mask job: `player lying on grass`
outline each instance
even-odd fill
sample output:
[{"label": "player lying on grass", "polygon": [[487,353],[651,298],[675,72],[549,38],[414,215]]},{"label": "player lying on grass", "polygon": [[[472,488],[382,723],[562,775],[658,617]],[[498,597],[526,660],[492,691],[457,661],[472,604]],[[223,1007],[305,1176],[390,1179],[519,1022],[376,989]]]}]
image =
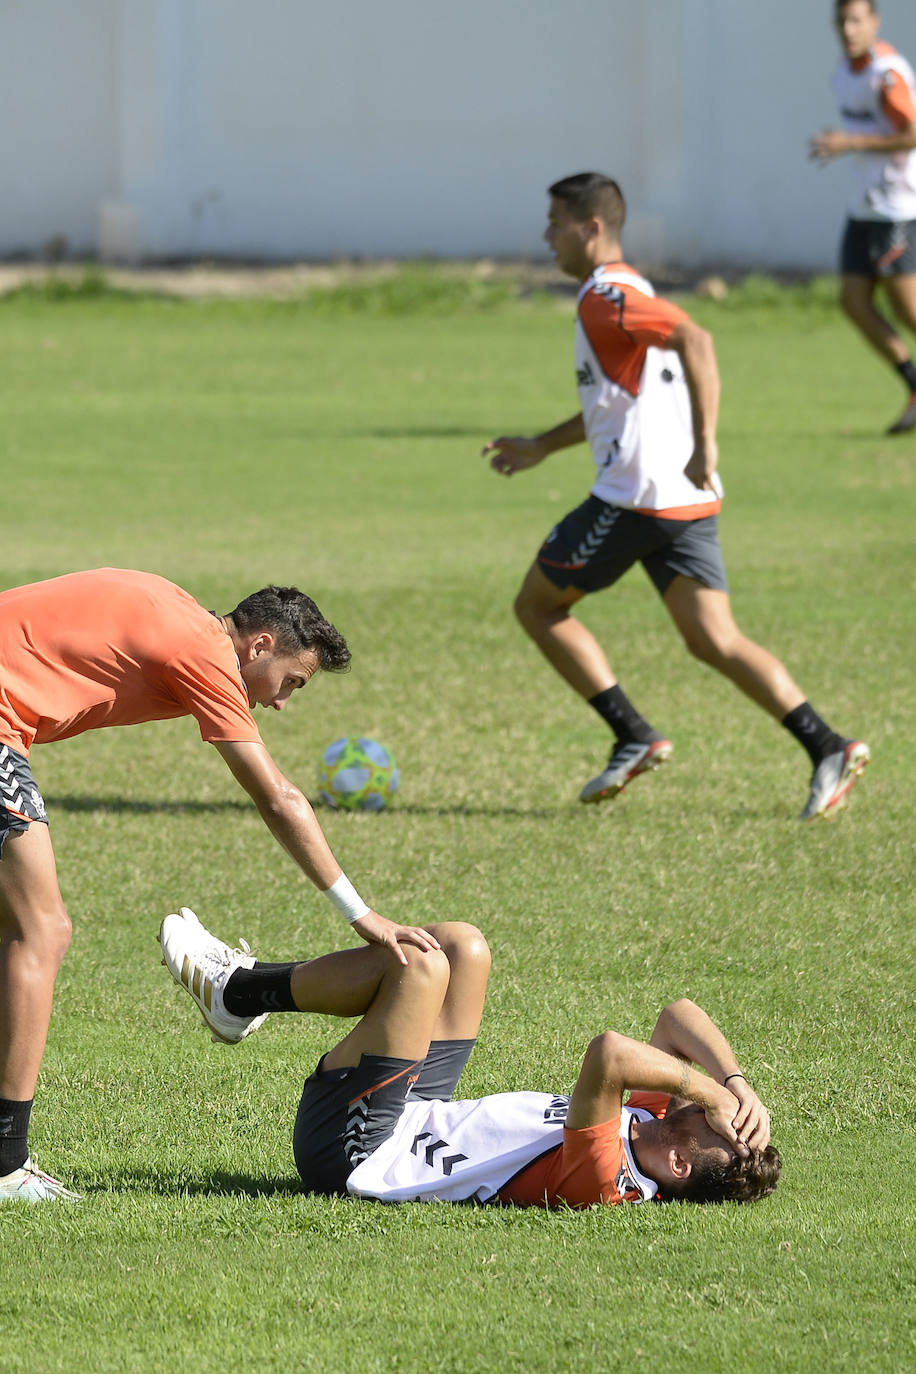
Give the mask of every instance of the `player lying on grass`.
[{"label": "player lying on grass", "polygon": [[587,499],[563,518],[543,543],[514,601],[520,624],[555,670],[598,714],[617,739],[605,768],[581,789],[580,800],[589,804],[616,797],[632,780],[669,759],[674,745],[642,715],[623,690],[596,638],[572,610],[584,596],[612,587],[637,562],[643,566],[690,653],[728,679],[787,730],[807,752],[814,770],[802,820],[838,815],[871,755],[864,741],[838,734],[813,708],[778,658],[742,634],[733,617],[717,522],[722,497],[716,440],[720,383],[712,338],[679,307],[657,297],[650,283],[624,261],[621,239],[626,207],[618,183],[600,173],[580,173],[551,185],[546,240],[560,268],[580,282],[574,348],[579,410],[573,416],[537,436],[502,435],[485,446],[493,470],[507,477],[531,468],[558,451],[588,441],[595,461],[595,479]]},{"label": "player lying on grass", "polygon": [[434,949],[434,937],[380,917],[359,898],[332,854],[307,798],[276,768],[251,714],[257,705],[279,710],[320,669],[340,672],[349,665],[350,652],[342,636],[299,589],[268,587],[247,597],[231,613],[220,616],[201,607],[188,593],[162,578],[144,572],[104,569],[77,573],[10,590],[0,595],[0,1199],[42,1200],[67,1190],[31,1164],[28,1146],[29,1118],[48,1029],[56,974],[70,941],[71,924],[60,893],[44,802],[32,776],[28,756],[32,745],[54,742],[94,729],[191,715],[253,801],[272,834],[314,884],[330,898],[364,939],[385,944],[402,960],[404,942]]},{"label": "player lying on grass", "polygon": [[746,1080],[728,1042],[704,1011],[685,998],[662,1011],[648,1045],[608,1030],[590,1041],[573,1093],[506,1092],[466,1101],[450,1100],[478,1035],[490,965],[490,951],[479,929],[461,922],[432,925],[439,949],[404,948],[404,966],[379,946],[348,949],[301,963],[263,964],[211,936],[187,907],[163,920],[159,934],[166,966],[191,995],[217,1039],[235,1043],[258,1027],[270,1011],[299,1011],[360,1018],[305,1082],[294,1130],[295,1161],[308,1191],[404,1201],[449,1200],[574,1207],[650,1200],[753,1201],[774,1191],[780,1172],[780,1156],[770,1144],[769,1114]]}]

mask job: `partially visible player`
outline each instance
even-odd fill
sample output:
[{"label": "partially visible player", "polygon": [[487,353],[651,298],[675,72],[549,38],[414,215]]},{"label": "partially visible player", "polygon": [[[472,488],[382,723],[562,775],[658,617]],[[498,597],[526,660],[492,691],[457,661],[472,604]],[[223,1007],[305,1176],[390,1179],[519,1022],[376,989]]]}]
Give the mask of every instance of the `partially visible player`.
[{"label": "partially visible player", "polygon": [[909,346],[875,304],[875,292],[880,283],[895,317],[910,330],[916,331],[916,78],[908,61],[888,43],[877,39],[881,21],[874,0],[839,0],[835,5],[835,24],[844,55],[832,78],[841,118],[841,128],[821,132],[810,141],[811,157],[825,163],[841,155],[853,154],[856,187],[846,223],[841,250],[841,306],[851,321],[878,353],[898,372],[909,397],[904,411],[887,432],[898,435],[916,429],[916,368]]},{"label": "partially visible player", "polygon": [[670,758],[674,745],[642,716],[623,691],[595,637],[570,611],[584,595],[613,586],[637,561],[643,565],[690,652],[723,675],[789,731],[808,753],[814,769],[803,820],[836,815],[871,754],[864,742],[839,735],[816,713],[779,659],[743,635],[733,618],[717,526],[722,490],[718,475],[717,427],[719,376],[712,338],[680,308],[655,296],[652,285],[624,261],[620,239],[626,209],[618,183],[597,172],[569,176],[551,186],[546,240],[562,270],[580,281],[574,360],[581,410],[549,430],[534,436],[504,435],[485,445],[494,471],[508,476],[535,466],[557,451],[588,440],[597,470],[590,496],[552,529],[528,572],[514,605],[521,625],[561,677],[591,705],[617,738],[606,768],[580,791],[580,800],[592,803],[617,796],[631,780]]},{"label": "partially visible player", "polygon": [[746,1079],[729,1044],[705,1012],[686,998],[665,1007],[647,1044],[607,1030],[590,1041],[573,1093],[509,1092],[463,1101],[450,1101],[478,1035],[490,966],[489,948],[478,928],[461,922],[432,925],[439,950],[406,949],[407,966],[399,969],[376,948],[350,949],[302,963],[263,965],[212,936],[187,907],[163,920],[159,934],[165,962],[176,981],[188,991],[217,1037],[239,1042],[272,1011],[293,1011],[362,1018],[322,1059],[305,1083],[294,1130],[294,1154],[308,1191],[403,1201],[445,1200],[570,1207],[645,1201],[749,1202],[770,1194],[778,1183],[781,1161],[770,1140],[769,1114]]},{"label": "partially visible player", "polygon": [[44,1200],[67,1195],[67,1190],[32,1164],[28,1144],[29,1120],[50,1019],[55,976],[70,942],[71,924],[60,893],[46,811],[28,762],[32,745],[49,743],[103,727],[193,715],[204,740],[213,744],[255,805],[276,840],[365,940],[379,942],[392,962],[407,963],[402,941],[435,949],[435,937],[380,917],[365,904],[342,872],[306,797],[280,772],[263,743],[252,713],[256,705],[281,710],[318,670],[341,671],[349,665],[350,652],[342,636],[299,589],[270,586],[245,598],[230,614],[218,615],[203,608],[184,590],[148,572],[104,569],[68,575],[0,593],[0,1202],[12,1198]]}]

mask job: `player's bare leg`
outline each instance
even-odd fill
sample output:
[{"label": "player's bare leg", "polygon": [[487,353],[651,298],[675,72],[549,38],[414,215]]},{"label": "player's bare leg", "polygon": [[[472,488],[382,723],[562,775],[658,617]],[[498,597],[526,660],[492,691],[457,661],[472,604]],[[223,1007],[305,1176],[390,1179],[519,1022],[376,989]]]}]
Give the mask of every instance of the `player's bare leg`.
[{"label": "player's bare leg", "polygon": [[617,680],[600,645],[588,629],[570,613],[571,607],[585,595],[576,588],[557,588],[534,563],[528,572],[514,604],[514,611],[521,625],[554,668],[574,690],[587,700],[615,684]]},{"label": "player's bare leg", "polygon": [[35,822],[24,832],[7,836],[0,861],[0,1097],[21,1101],[31,1100],[34,1094],[49,1027],[56,975],[71,938],[71,926],[58,886],[55,861],[48,826]]},{"label": "player's bare leg", "polygon": [[624,695],[602,649],[590,631],[570,611],[585,593],[575,588],[558,589],[534,563],[528,572],[514,605],[517,618],[558,674],[596,709],[616,735],[617,743],[603,772],[588,781],[580,793],[580,801],[592,803],[613,799],[636,777],[659,766],[671,756],[674,746],[642,718]]},{"label": "player's bare leg", "polygon": [[[916,427],[916,386],[913,381],[914,367],[910,350],[906,342],[874,304],[877,282],[870,278],[858,276],[842,276],[840,302],[847,316],[882,358],[898,372],[908,389],[910,399],[903,413],[887,431],[891,434],[904,433]],[[882,278],[882,284],[895,316],[910,329],[916,331],[916,276],[906,274],[898,277]]]},{"label": "player's bare leg", "polygon": [[893,366],[906,361],[910,354],[905,342],[874,303],[877,282],[869,277],[845,275],[841,279],[840,304],[848,318],[878,353]]},{"label": "player's bare leg", "polygon": [[727,593],[709,588],[681,575],[673,580],[663,600],[692,654],[727,677],[748,696],[783,725],[808,753],[814,769],[807,803],[800,816],[804,820],[833,817],[845,807],[852,786],[870,759],[870,751],[863,741],[838,735],[812,708],[779,660],[742,634],[733,620]]},{"label": "player's bare leg", "polygon": [[805,700],[804,694],[791,678],[783,664],[768,651],[744,636],[734,621],[727,592],[709,588],[690,578],[679,576],[673,580],[664,597],[664,602],[691,654],[730,679],[744,693],[780,721]]},{"label": "player's bare leg", "polygon": [[36,1167],[29,1154],[28,1131],[31,1108],[48,1031],[56,974],[70,942],[71,928],[58,887],[53,851],[47,825],[35,822],[24,832],[7,835],[0,861],[0,1119],[0,1203],[76,1200],[78,1196]]},{"label": "player's bare leg", "polygon": [[[912,332],[916,334],[916,275],[905,274],[900,276],[890,277],[884,280],[884,288],[890,304],[897,319]],[[911,380],[908,384],[910,393],[908,404],[902,414],[888,430],[889,434],[906,433],[916,428],[916,387]],[[898,362],[898,370],[908,371],[912,380],[913,372],[911,362],[909,369]]]},{"label": "player's bare leg", "polygon": [[489,947],[478,929],[465,923],[445,923],[429,927],[440,942],[440,950],[421,951],[405,945],[407,968],[394,961],[388,951],[378,947],[342,951],[298,965],[291,975],[291,991],[298,1010],[345,1016],[362,1015],[358,1025],[331,1051],[324,1062],[328,1069],[355,1065],[363,1053],[405,1059],[423,1059],[432,1040],[475,1040],[484,1005],[490,962]]}]

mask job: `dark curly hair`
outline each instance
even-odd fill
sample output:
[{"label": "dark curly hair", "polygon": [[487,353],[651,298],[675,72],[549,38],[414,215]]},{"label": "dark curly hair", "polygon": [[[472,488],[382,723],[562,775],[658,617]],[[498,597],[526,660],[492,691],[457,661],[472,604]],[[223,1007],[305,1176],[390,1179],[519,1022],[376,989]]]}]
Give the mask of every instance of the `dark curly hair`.
[{"label": "dark curly hair", "polygon": [[730,1201],[743,1204],[752,1202],[774,1193],[781,1174],[781,1158],[775,1146],[769,1145],[763,1150],[753,1150],[746,1157],[734,1154],[724,1163],[721,1149],[699,1150],[695,1156],[690,1174],[679,1189],[667,1188],[659,1191],[663,1201],[689,1201],[697,1203],[719,1203]]},{"label": "dark curly hair", "polygon": [[308,648],[317,650],[320,669],[333,672],[343,672],[350,666],[351,654],[343,636],[321,613],[313,600],[297,588],[270,585],[244,598],[230,614],[238,632],[245,634],[266,630],[275,635],[279,652],[286,654],[297,654]]}]

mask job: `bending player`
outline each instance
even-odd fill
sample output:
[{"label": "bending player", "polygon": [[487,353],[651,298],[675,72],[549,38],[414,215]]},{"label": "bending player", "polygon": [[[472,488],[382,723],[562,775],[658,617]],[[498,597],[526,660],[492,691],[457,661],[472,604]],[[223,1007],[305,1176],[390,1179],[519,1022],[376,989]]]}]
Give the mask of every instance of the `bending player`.
[{"label": "bending player", "polygon": [[449,1200],[574,1207],[650,1200],[753,1201],[774,1191],[782,1165],[770,1141],[769,1115],[745,1078],[729,1044],[705,1012],[685,998],[664,1008],[647,1045],[607,1030],[590,1041],[572,1096],[540,1092],[501,1093],[469,1101],[449,1101],[478,1035],[490,965],[489,948],[479,929],[461,922],[433,925],[439,949],[405,948],[405,967],[377,946],[350,949],[301,963],[263,965],[210,935],[188,908],[164,919],[159,933],[165,964],[197,1004],[216,1038],[235,1043],[253,1031],[270,1011],[300,1011],[361,1019],[324,1057],[305,1083],[294,1130],[294,1154],[304,1185],[310,1191],[404,1201]]},{"label": "bending player", "polygon": [[47,1200],[67,1193],[57,1181],[33,1166],[28,1147],[29,1119],[50,1018],[55,979],[70,940],[71,924],[59,889],[46,812],[28,762],[31,746],[68,738],[92,729],[192,715],[204,740],[214,745],[278,842],[366,941],[378,941],[404,962],[404,942],[434,949],[435,938],[379,916],[362,901],[335,860],[307,798],[276,768],[251,713],[256,705],[281,710],[318,670],[342,671],[351,655],[342,635],[322,616],[314,602],[295,588],[268,587],[245,598],[231,613],[219,616],[202,608],[185,590],[146,572],[106,569],[73,574],[3,592],[0,598],[0,1199]]}]

